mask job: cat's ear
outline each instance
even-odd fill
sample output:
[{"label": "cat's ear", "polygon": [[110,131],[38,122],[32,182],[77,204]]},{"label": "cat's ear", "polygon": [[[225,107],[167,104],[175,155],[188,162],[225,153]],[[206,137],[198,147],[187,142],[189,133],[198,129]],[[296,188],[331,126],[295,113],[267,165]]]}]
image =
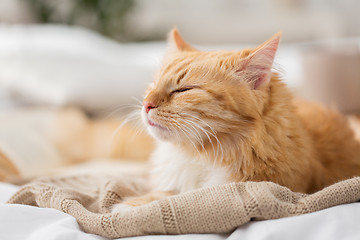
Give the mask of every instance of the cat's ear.
[{"label": "cat's ear", "polygon": [[271,70],[279,43],[281,37],[281,33],[277,33],[271,38],[253,50],[246,58],[241,61],[240,68],[236,72],[242,76],[250,85],[253,89],[257,89],[261,86],[269,82],[271,78]]},{"label": "cat's ear", "polygon": [[179,51],[195,51],[196,49],[194,48],[185,41],[181,36],[177,28],[175,27],[174,27],[169,34],[169,40],[170,46],[174,48]]}]

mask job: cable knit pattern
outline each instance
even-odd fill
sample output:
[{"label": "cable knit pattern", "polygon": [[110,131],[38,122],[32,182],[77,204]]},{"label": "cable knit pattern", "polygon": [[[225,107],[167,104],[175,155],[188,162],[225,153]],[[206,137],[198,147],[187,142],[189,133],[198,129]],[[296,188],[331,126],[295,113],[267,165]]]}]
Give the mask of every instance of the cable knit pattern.
[{"label": "cable knit pattern", "polygon": [[230,231],[252,220],[263,220],[281,218],[314,212],[337,205],[360,201],[360,176],[337,183],[311,195],[293,192],[286,188],[270,182],[250,182],[230,183],[225,185],[201,189],[170,197],[141,206],[133,208],[128,211],[110,214],[111,205],[121,202],[124,197],[142,194],[148,190],[144,179],[133,179],[128,177],[89,175],[79,175],[77,176],[55,177],[43,178],[32,182],[24,186],[10,199],[8,203],[24,204],[57,209],[75,217],[84,231],[111,238],[157,234],[215,233],[222,233]]}]

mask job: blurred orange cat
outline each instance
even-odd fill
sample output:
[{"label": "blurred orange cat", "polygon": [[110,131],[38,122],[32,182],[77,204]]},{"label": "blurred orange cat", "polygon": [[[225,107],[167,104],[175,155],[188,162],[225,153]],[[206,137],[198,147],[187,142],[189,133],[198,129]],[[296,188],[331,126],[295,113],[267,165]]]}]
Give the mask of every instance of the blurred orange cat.
[{"label": "blurred orange cat", "polygon": [[[134,199],[130,199],[124,204],[136,206],[169,195],[228,182],[255,181],[271,181],[287,187],[294,191],[308,193],[314,192],[338,181],[355,176],[360,175],[360,144],[356,141],[345,117],[333,110],[311,103],[295,101],[292,94],[276,73],[271,71],[281,35],[277,34],[256,48],[239,51],[213,51],[207,52],[196,50],[183,40],[175,28],[171,33],[171,47],[166,54],[163,64],[154,81],[147,91],[143,104],[142,116],[149,131],[157,141],[157,147],[152,157],[153,169],[152,173],[154,193]],[[113,211],[119,211],[125,205],[118,205]]]}]

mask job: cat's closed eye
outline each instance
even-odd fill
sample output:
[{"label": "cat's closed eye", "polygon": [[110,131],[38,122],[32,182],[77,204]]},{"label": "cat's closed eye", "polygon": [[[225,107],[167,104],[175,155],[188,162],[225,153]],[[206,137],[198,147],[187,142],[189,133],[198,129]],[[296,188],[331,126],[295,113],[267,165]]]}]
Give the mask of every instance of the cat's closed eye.
[{"label": "cat's closed eye", "polygon": [[191,90],[192,89],[194,88],[192,87],[183,87],[185,88],[180,88],[175,90],[170,93],[170,95],[172,95],[176,93],[179,93]]}]

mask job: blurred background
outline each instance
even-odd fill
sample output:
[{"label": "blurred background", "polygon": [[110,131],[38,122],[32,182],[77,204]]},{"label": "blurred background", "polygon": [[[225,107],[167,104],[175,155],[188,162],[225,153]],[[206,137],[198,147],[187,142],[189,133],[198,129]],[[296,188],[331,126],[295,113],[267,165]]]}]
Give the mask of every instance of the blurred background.
[{"label": "blurred background", "polygon": [[[12,171],[25,172],[38,163],[50,167],[64,159],[77,162],[92,158],[110,158],[147,159],[153,145],[150,139],[131,126],[116,130],[126,113],[138,106],[147,85],[151,82],[153,74],[160,65],[166,47],[165,38],[172,27],[177,26],[185,39],[199,48],[206,50],[239,49],[258,45],[279,31],[283,31],[283,38],[277,55],[275,69],[280,72],[285,81],[297,96],[321,102],[329,106],[334,106],[345,113],[360,114],[360,1],[356,0],[190,0],[148,0],[2,0],[0,6],[0,160],[15,163]],[[29,164],[29,156],[39,162]],[[142,151],[137,151],[139,142],[143,144]],[[129,136],[137,135],[134,141],[129,141]]]},{"label": "blurred background", "polygon": [[346,37],[356,37],[360,34],[358,10],[360,6],[359,2],[355,0],[269,0],[199,0],[195,1],[187,0],[178,1],[155,0],[151,1],[131,0],[64,0],[60,1],[52,0],[3,0],[1,7],[1,22],[12,24],[62,24],[70,26],[80,26],[94,30],[106,36],[122,42],[157,41],[164,40],[167,32],[175,25],[181,28],[184,34],[188,36],[190,41],[201,44],[213,44],[246,43],[263,40],[277,31],[282,30],[284,34],[284,40],[289,42],[320,39]]}]

